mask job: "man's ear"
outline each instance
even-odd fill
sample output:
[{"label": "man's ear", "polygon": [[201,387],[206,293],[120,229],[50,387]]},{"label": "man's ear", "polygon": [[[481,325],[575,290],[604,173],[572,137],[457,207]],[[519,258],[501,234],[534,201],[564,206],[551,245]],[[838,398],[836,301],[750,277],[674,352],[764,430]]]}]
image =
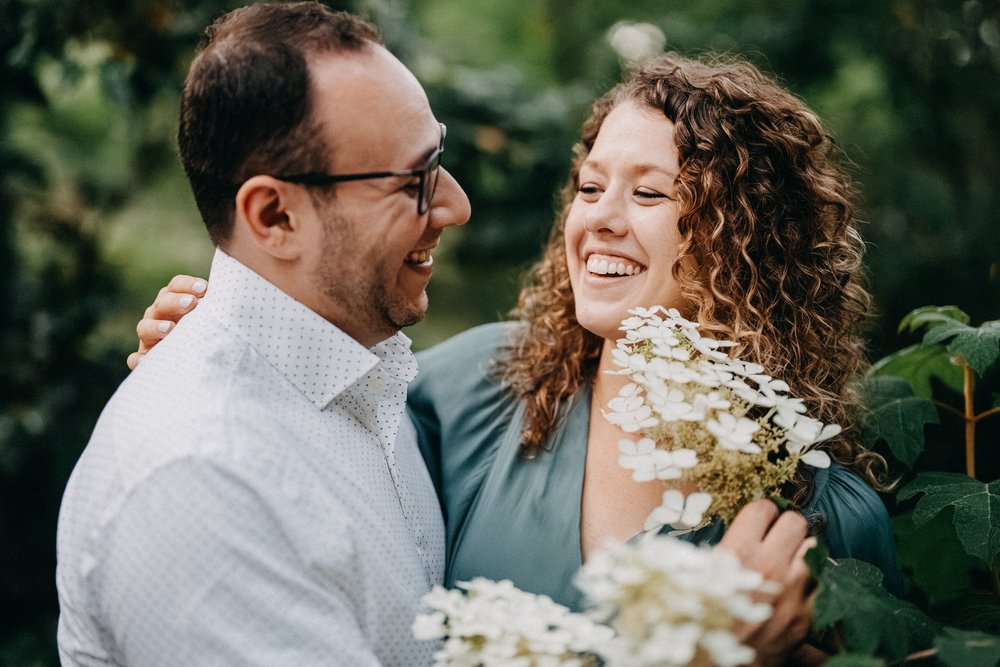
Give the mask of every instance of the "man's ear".
[{"label": "man's ear", "polygon": [[302,215],[310,210],[304,206],[310,200],[303,190],[267,175],[256,175],[244,182],[236,196],[235,222],[260,249],[279,260],[292,260],[297,258],[302,250]]}]

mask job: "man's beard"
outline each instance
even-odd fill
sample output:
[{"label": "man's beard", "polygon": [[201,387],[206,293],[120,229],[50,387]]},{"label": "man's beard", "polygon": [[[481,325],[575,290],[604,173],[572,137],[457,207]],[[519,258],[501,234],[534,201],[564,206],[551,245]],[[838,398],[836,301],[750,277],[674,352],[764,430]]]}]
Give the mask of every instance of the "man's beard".
[{"label": "man's beard", "polygon": [[[321,254],[323,259],[313,276],[313,283],[329,301],[335,304],[343,317],[349,318],[369,332],[383,332],[391,335],[405,327],[414,325],[423,319],[426,308],[410,302],[395,288],[394,280],[401,269],[394,272],[387,270],[385,257],[374,251],[372,257],[362,257],[349,250],[360,247],[354,240],[350,224],[346,220],[331,214],[324,222]],[[353,284],[345,282],[345,277],[355,279]]]}]

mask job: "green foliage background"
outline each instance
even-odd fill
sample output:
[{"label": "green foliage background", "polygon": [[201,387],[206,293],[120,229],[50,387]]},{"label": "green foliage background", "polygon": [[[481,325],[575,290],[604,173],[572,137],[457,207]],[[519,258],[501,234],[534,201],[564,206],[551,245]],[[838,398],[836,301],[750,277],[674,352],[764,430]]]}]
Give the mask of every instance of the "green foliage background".
[{"label": "green foliage background", "polygon": [[[904,313],[928,303],[955,303],[976,323],[1000,317],[1000,2],[996,0],[704,0],[537,0],[359,0],[334,6],[366,13],[382,26],[387,43],[423,80],[439,118],[449,125],[448,167],[466,187],[474,206],[473,223],[446,235],[431,288],[432,313],[410,332],[420,348],[473,324],[498,318],[514,303],[521,271],[535,256],[552,220],[553,194],[567,172],[570,148],[588,103],[620,77],[620,62],[605,40],[608,29],[619,20],[646,21],[664,30],[668,48],[690,53],[712,50],[742,53],[780,78],[824,117],[851,164],[862,197],[871,281],[881,315],[870,332],[873,359],[918,339],[893,333]],[[179,87],[202,29],[215,15],[240,3],[210,0],[0,0],[0,665],[55,665],[54,532],[61,491],[104,403],[127,373],[122,360],[134,344],[134,322],[159,287],[175,272],[206,274],[211,252],[172,147]],[[891,499],[915,600],[950,624],[998,633],[996,596],[983,592],[978,607],[954,606],[959,591],[989,590],[986,571],[968,562],[947,519],[914,526],[905,505]],[[911,447],[913,470],[962,471],[960,424],[943,411],[939,424],[926,426],[927,448]],[[1000,432],[994,419],[979,427],[979,479],[1000,478]],[[912,384],[961,401],[939,353]],[[996,365],[982,377],[977,394],[981,410],[1000,402]],[[937,568],[919,555],[929,541],[936,546]]]}]

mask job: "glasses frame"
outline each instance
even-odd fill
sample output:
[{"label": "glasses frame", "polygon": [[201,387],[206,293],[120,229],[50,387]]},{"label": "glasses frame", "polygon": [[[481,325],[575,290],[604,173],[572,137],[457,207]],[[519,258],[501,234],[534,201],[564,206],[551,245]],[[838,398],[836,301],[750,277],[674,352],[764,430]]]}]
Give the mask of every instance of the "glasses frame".
[{"label": "glasses frame", "polygon": [[444,151],[444,145],[447,129],[444,123],[438,123],[441,133],[438,147],[432,152],[422,167],[416,169],[345,174],[336,175],[319,172],[311,172],[288,175],[272,175],[273,178],[283,181],[306,186],[327,186],[335,183],[394,177],[419,177],[419,189],[417,201],[417,215],[424,215],[429,209],[435,193],[439,178],[441,157]]}]

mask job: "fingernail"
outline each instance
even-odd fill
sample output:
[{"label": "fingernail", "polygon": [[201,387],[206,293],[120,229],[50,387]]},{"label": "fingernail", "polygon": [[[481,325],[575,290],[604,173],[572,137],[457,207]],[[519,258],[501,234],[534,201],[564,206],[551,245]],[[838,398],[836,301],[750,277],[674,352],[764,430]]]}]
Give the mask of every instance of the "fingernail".
[{"label": "fingernail", "polygon": [[180,298],[179,303],[180,307],[185,309],[190,306],[193,301],[194,297],[190,295],[185,295]]},{"label": "fingernail", "polygon": [[172,322],[166,321],[158,323],[157,327],[158,331],[165,334],[169,331]]},{"label": "fingernail", "polygon": [[195,293],[200,294],[204,292],[207,288],[207,284],[203,281],[198,280],[192,284],[192,289]]}]

